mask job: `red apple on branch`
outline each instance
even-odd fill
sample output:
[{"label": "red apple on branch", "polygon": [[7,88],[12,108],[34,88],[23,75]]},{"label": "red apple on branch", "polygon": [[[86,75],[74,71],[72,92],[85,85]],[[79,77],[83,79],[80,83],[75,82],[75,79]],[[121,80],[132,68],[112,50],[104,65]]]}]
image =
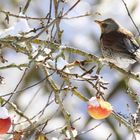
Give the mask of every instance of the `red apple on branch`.
[{"label": "red apple on branch", "polygon": [[89,100],[88,105],[88,109],[87,107],[88,113],[92,118],[97,119],[104,119],[108,117],[111,113],[113,109],[112,110],[112,105],[108,102],[103,100],[102,97],[93,97]]},{"label": "red apple on branch", "polygon": [[8,111],[5,107],[0,107],[0,134],[6,134],[10,128],[11,124],[11,120],[9,116]]}]

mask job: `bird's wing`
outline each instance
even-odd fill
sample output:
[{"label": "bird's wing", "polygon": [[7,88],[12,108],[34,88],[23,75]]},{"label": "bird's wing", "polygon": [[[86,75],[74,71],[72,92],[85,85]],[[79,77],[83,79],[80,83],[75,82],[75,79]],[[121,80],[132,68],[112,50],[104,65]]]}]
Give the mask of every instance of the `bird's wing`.
[{"label": "bird's wing", "polygon": [[108,46],[108,49],[111,49],[117,52],[123,53],[133,56],[135,55],[133,53],[138,49],[139,49],[138,43],[136,42],[132,33],[128,31],[124,30],[126,31],[122,30],[117,30],[119,31],[113,31],[109,33],[103,34],[102,34],[101,38],[104,45],[104,46]]},{"label": "bird's wing", "polygon": [[123,39],[125,46],[125,47],[130,53],[134,53],[138,50],[136,49],[139,49],[138,43],[132,38],[131,39],[127,38],[125,38]]},{"label": "bird's wing", "polygon": [[134,38],[130,38],[132,39],[124,39],[124,43],[126,44],[127,48],[127,49],[140,64],[140,48],[138,44]]},{"label": "bird's wing", "polygon": [[122,35],[120,36],[123,36],[123,40],[125,45],[124,47],[126,47],[126,48],[130,53],[134,53],[137,49],[140,49],[139,45],[135,39],[133,34],[129,31],[123,28],[120,28],[118,32]]}]

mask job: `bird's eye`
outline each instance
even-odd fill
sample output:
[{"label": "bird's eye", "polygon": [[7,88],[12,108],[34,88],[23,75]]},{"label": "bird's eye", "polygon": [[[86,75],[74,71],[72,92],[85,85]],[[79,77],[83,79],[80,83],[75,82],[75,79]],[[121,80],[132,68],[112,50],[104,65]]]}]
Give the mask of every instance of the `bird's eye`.
[{"label": "bird's eye", "polygon": [[107,26],[106,22],[105,24],[104,22],[102,25],[103,28],[106,28]]}]

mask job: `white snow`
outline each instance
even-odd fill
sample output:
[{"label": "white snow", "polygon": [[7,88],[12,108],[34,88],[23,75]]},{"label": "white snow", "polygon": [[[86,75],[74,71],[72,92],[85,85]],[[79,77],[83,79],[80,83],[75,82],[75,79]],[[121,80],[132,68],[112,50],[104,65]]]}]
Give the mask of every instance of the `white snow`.
[{"label": "white snow", "polygon": [[[20,36],[20,33],[26,32],[30,32],[28,31],[32,30],[29,25],[26,19],[20,19],[15,23],[14,24],[14,25],[10,27],[7,29],[6,29],[1,33],[0,34],[0,38],[3,38],[7,36]],[[22,15],[20,12],[19,16],[22,16],[20,15],[24,16],[26,15]]]},{"label": "white snow", "polygon": [[8,110],[4,107],[0,107],[0,119],[5,119],[9,117]]},{"label": "white snow", "polygon": [[[68,62],[61,57],[60,56],[57,60],[57,62],[54,61],[56,60],[48,60],[47,63],[49,64],[45,64],[48,66],[51,65],[51,67],[55,68],[55,62],[57,64],[57,68],[58,70],[62,70],[67,64],[68,66]],[[65,72],[70,73],[70,72],[69,68],[65,68],[64,70]]]},{"label": "white snow", "polygon": [[90,97],[88,104],[90,105],[99,106],[99,102],[98,102],[96,97],[94,95],[91,99]]}]

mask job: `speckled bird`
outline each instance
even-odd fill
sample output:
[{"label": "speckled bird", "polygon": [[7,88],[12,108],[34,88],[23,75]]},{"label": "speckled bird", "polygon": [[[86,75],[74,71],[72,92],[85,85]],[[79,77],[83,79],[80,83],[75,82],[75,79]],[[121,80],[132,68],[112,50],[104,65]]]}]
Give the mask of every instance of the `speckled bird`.
[{"label": "speckled bird", "polygon": [[103,56],[106,60],[115,64],[120,67],[125,68],[126,68],[131,64],[135,63],[136,61],[140,62],[140,49],[139,45],[136,41],[133,34],[131,32],[124,28],[117,22],[111,18],[109,18],[102,21],[96,20],[95,21],[98,25],[99,23],[99,25],[101,29],[101,35],[100,39],[101,45],[101,49]]}]

